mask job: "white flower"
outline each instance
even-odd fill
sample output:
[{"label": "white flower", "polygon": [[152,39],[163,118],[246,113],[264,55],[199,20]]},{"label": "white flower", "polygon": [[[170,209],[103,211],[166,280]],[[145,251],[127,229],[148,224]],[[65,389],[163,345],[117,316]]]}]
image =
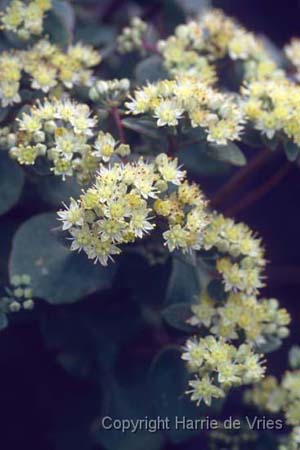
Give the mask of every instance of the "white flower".
[{"label": "white flower", "polygon": [[60,219],[63,223],[63,227],[62,228],[63,230],[67,230],[74,226],[75,225],[79,225],[79,226],[83,224],[82,210],[81,209],[77,202],[73,199],[72,198],[69,207],[65,205],[64,205],[66,209],[58,211],[59,221]]},{"label": "white flower", "polygon": [[184,110],[181,108],[179,108],[175,101],[169,100],[162,100],[158,106],[154,110],[153,117],[157,118],[157,124],[159,127],[167,125],[170,126],[174,126],[178,125],[178,120],[182,117]]}]

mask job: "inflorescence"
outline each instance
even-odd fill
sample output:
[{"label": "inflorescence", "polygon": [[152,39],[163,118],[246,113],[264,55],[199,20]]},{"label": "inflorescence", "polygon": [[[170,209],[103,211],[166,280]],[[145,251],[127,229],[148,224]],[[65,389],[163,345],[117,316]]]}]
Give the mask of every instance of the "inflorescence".
[{"label": "inflorescence", "polygon": [[101,166],[95,180],[94,186],[84,192],[78,201],[72,200],[70,206],[58,213],[63,223],[63,229],[68,230],[72,237],[71,250],[83,250],[92,259],[106,265],[111,258],[121,252],[119,245],[131,243],[145,236],[157,226],[157,218],[161,218],[163,223],[162,232],[165,243],[170,251],[179,249],[185,252],[194,249],[198,249],[202,246],[203,231],[207,224],[206,201],[198,187],[185,181],[185,172],[178,167],[176,159],[169,159],[165,154],[161,154],[152,162],[147,162],[141,158],[137,161],[124,165],[117,163],[110,167]]},{"label": "inflorescence", "polygon": [[202,400],[209,405],[212,398],[222,398],[231,387],[258,382],[263,377],[265,369],[259,349],[273,339],[281,340],[289,335],[290,316],[285,309],[280,309],[277,299],[259,299],[257,295],[261,285],[262,271],[265,265],[264,252],[259,239],[255,237],[245,224],[236,224],[230,219],[226,219],[221,215],[213,214],[204,234],[203,244],[205,249],[217,252],[216,261],[216,269],[222,278],[224,289],[224,300],[215,300],[210,296],[208,291],[204,290],[199,297],[197,302],[192,306],[192,316],[188,322],[199,329],[201,336],[206,333],[206,337],[194,337],[188,340],[184,348],[182,358],[187,362],[189,370],[196,376],[189,382],[191,398],[199,404]]},{"label": "inflorescence", "polygon": [[149,114],[157,120],[157,127],[176,127],[183,123],[187,122],[192,128],[199,127],[203,128],[207,134],[207,140],[219,144],[224,145],[230,140],[238,140],[243,129],[244,119],[244,115],[235,98],[231,95],[218,92],[196,78],[191,76],[184,76],[173,80],[166,80],[151,84],[137,90],[126,104],[129,113],[134,115]]},{"label": "inflorescence", "polygon": [[[284,414],[287,425],[292,426],[292,431],[283,444],[279,448],[279,450],[298,450],[300,443],[300,375],[299,348],[293,347],[289,353],[290,359],[290,365],[294,370],[287,370],[279,382],[274,376],[268,376],[263,380],[245,393],[245,398],[246,402],[254,405],[262,411],[267,411],[273,414]],[[296,352],[296,364],[293,364],[293,353]]]},{"label": "inflorescence", "polygon": [[57,87],[64,89],[71,89],[75,86],[91,86],[93,82],[93,78],[91,68],[99,64],[101,60],[100,55],[90,47],[79,43],[68,47],[66,53],[56,45],[51,43],[46,39],[42,39],[27,50],[15,50],[4,52],[0,55],[0,63],[1,67],[0,76],[0,100],[3,107],[21,102],[21,97],[20,93],[23,76],[24,73],[29,77],[31,84],[31,89],[47,94]]},{"label": "inflorescence", "polygon": [[[147,24],[136,17],[117,39],[116,48],[119,53],[137,51],[142,55],[153,51],[164,67],[167,78],[141,86],[133,85],[127,78],[107,80],[98,78],[92,71],[101,61],[100,52],[78,43],[63,50],[45,38],[31,42],[26,50],[9,50],[0,54],[0,100],[2,108],[25,106],[13,127],[4,126],[0,133],[0,142],[21,165],[31,166],[43,160],[54,174],[64,178],[75,175],[80,182],[89,184],[78,199],[73,199],[58,212],[63,230],[68,232],[72,251],[83,251],[88,258],[105,265],[128,246],[151,234],[171,252],[178,250],[184,253],[200,251],[214,255],[213,276],[220,283],[223,295],[222,301],[215,301],[206,285],[193,306],[189,322],[199,333],[187,341],[182,356],[194,378],[188,384],[192,400],[210,405],[212,400],[223,398],[231,387],[260,382],[264,375],[265,367],[260,348],[271,340],[280,340],[288,336],[289,314],[273,299],[259,299],[259,291],[264,285],[265,256],[261,241],[248,227],[209,210],[208,203],[199,187],[189,182],[174,153],[171,157],[164,153],[157,156],[138,157],[126,140],[121,114],[142,118],[173,136],[197,128],[208,142],[224,147],[232,141],[240,140],[246,127],[252,127],[270,139],[278,136],[284,141],[290,140],[300,146],[300,88],[297,84],[300,78],[300,40],[293,40],[285,49],[286,56],[295,70],[294,77],[288,77],[272,58],[263,41],[217,9],[204,14],[199,20],[178,26],[173,35],[155,44],[147,42]],[[274,413],[284,408],[290,425],[299,425],[299,372],[289,372],[280,384],[268,378],[254,390],[254,402],[260,406],[269,406]],[[35,0],[24,2],[13,0],[1,16],[1,27],[25,40],[41,34],[44,16],[51,7],[51,0]],[[3,313],[33,306],[29,287],[17,285],[1,305]],[[228,63],[242,68],[239,85],[234,93],[222,88],[220,73]],[[87,104],[75,102],[65,93],[77,86],[88,88],[92,107],[107,110],[102,123]],[[39,100],[29,106],[24,104],[23,87],[29,84]],[[109,131],[109,119],[115,120],[121,143]],[[28,285],[28,278],[23,278],[14,281]],[[24,302],[17,300],[24,296]]]},{"label": "inflorescence", "polygon": [[13,0],[7,7],[3,14],[2,12],[0,19],[1,28],[14,33],[22,40],[28,40],[32,35],[37,36],[43,33],[43,22],[46,11],[47,12],[51,9],[52,5],[51,0],[33,0],[25,1]]},{"label": "inflorescence", "polygon": [[97,119],[91,116],[91,111],[87,105],[74,102],[67,99],[63,101],[54,99],[40,103],[30,109],[29,113],[24,113],[18,121],[18,130],[15,135],[14,144],[10,150],[11,156],[17,159],[20,164],[29,165],[34,165],[38,157],[44,157],[49,162],[54,173],[63,177],[77,175],[80,181],[87,182],[92,174],[97,170],[101,162],[108,162],[113,155],[127,156],[130,150],[127,145],[120,145],[110,134],[95,130]]}]

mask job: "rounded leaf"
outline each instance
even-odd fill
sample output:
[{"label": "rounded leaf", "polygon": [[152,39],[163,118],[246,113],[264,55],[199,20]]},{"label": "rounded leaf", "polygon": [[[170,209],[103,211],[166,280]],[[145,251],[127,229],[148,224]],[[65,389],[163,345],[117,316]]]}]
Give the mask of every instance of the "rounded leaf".
[{"label": "rounded leaf", "polygon": [[34,297],[40,297],[53,304],[75,302],[87,295],[98,290],[110,288],[115,271],[115,264],[107,267],[91,263],[84,254],[73,253],[57,241],[52,231],[58,224],[55,213],[45,213],[33,217],[21,225],[14,236],[10,262],[10,276],[26,273],[30,274]]},{"label": "rounded leaf", "polygon": [[12,208],[18,201],[21,195],[24,183],[24,174],[21,168],[12,160],[9,157],[3,150],[0,154],[0,215],[4,214]]}]

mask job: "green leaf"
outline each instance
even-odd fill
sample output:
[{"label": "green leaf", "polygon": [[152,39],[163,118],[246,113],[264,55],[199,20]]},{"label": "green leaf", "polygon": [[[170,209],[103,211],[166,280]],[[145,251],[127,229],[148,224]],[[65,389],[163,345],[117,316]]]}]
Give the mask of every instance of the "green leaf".
[{"label": "green leaf", "polygon": [[162,310],[162,316],[167,323],[167,324],[176,329],[180,330],[184,332],[191,333],[194,331],[193,327],[186,322],[192,316],[190,304],[184,303],[176,303],[178,304],[173,304]]},{"label": "green leaf", "polygon": [[5,119],[9,112],[9,108],[8,107],[2,108],[4,107],[0,107],[0,122],[1,122]]},{"label": "green leaf", "polygon": [[12,208],[18,201],[21,195],[24,183],[24,174],[22,170],[17,163],[14,162],[8,155],[8,154],[3,151],[0,154],[0,215],[4,214]]},{"label": "green leaf", "polygon": [[298,159],[300,152],[300,146],[291,141],[288,141],[284,142],[284,149],[288,160],[292,162],[296,161]]},{"label": "green leaf", "polygon": [[182,7],[186,13],[192,14],[196,14],[198,15],[204,12],[204,10],[211,6],[211,1],[209,0],[178,0],[178,2]]},{"label": "green leaf", "polygon": [[138,84],[144,84],[149,81],[150,82],[155,82],[159,80],[167,78],[168,76],[165,70],[164,71],[162,60],[160,56],[156,55],[152,55],[139,63],[135,69],[135,77]]},{"label": "green leaf", "polygon": [[188,397],[185,393],[188,387],[188,382],[190,375],[187,370],[184,362],[181,358],[181,353],[179,349],[172,347],[167,347],[160,352],[154,360],[149,375],[149,384],[154,402],[155,416],[165,417],[169,418],[170,422],[169,430],[165,431],[172,442],[182,442],[198,433],[202,430],[190,430],[180,426],[176,430],[176,416],[179,420],[186,419],[192,419],[190,420],[200,419],[201,415],[207,415],[208,411],[211,414],[222,403],[218,402],[213,402],[211,408],[209,409],[203,405],[199,407],[193,402]]},{"label": "green leaf", "polygon": [[183,260],[173,256],[172,265],[172,270],[168,285],[166,296],[166,304],[171,304],[186,303],[191,304],[195,296],[199,294],[201,289],[199,275],[197,266],[190,264]]},{"label": "green leaf", "polygon": [[155,418],[153,407],[153,402],[152,393],[149,388],[147,374],[149,369],[138,358],[133,361],[127,361],[125,367],[118,367],[117,377],[113,373],[103,380],[104,387],[108,395],[106,408],[103,412],[102,417],[99,421],[99,428],[96,434],[96,439],[106,450],[139,450],[142,448],[149,450],[161,450],[164,441],[164,437],[160,431],[153,433],[140,427],[133,433],[130,428],[126,433],[115,429],[106,429],[101,419],[105,417],[111,417],[112,419],[131,420],[135,421],[147,418]]},{"label": "green leaf", "polygon": [[81,192],[81,187],[73,177],[68,177],[64,182],[60,177],[53,175],[39,178],[37,188],[40,195],[45,201],[54,206],[60,206],[63,202],[68,203],[71,197],[75,199],[78,198]]},{"label": "green leaf", "polygon": [[147,119],[139,118],[127,118],[122,120],[122,125],[123,123],[124,127],[134,131],[138,133],[153,139],[160,140],[161,140],[163,135],[162,131],[158,129],[155,122],[151,120]]},{"label": "green leaf", "polygon": [[73,31],[75,22],[75,18],[74,11],[70,3],[66,1],[62,0],[52,0],[52,9],[48,13],[44,21],[44,27],[45,33],[50,35],[52,42],[63,47],[68,46],[72,42],[73,36]]},{"label": "green leaf", "polygon": [[247,145],[252,148],[258,148],[262,146],[263,145],[261,133],[257,130],[247,127],[249,128],[246,128],[241,137],[241,141]]},{"label": "green leaf", "polygon": [[45,213],[33,217],[21,225],[14,237],[10,261],[10,277],[16,274],[21,274],[25,273],[31,276],[33,292],[33,296],[42,298],[53,304],[62,303],[70,303],[78,301],[83,297],[96,291],[106,289],[111,286],[115,271],[115,265],[113,264],[106,268],[98,264],[94,264],[87,259],[86,255],[71,252],[59,243],[50,231],[58,225],[56,215],[52,213]]},{"label": "green leaf", "polygon": [[0,331],[5,329],[6,328],[8,324],[7,315],[4,313],[0,313]]},{"label": "green leaf", "polygon": [[219,161],[223,161],[236,166],[244,166],[247,162],[247,161],[244,155],[237,145],[231,142],[226,145],[207,144],[206,151],[210,157]]},{"label": "green leaf", "polygon": [[176,26],[182,24],[186,19],[184,11],[182,5],[179,4],[178,0],[161,0],[162,7],[163,19],[164,33],[169,34],[173,33]]},{"label": "green leaf", "polygon": [[102,46],[110,44],[114,41],[116,34],[116,30],[111,26],[100,24],[88,23],[90,24],[85,24],[80,26],[76,28],[75,33],[75,41],[79,41],[89,45],[95,46]]},{"label": "green leaf", "polygon": [[0,247],[0,285],[8,285],[8,264],[7,264],[9,257],[13,236],[16,230],[18,223],[14,221],[9,217],[1,218],[0,224],[0,236],[5,236],[5,239],[2,239]]},{"label": "green leaf", "polygon": [[182,149],[179,153],[179,161],[191,174],[198,175],[206,175],[210,176],[222,174],[228,171],[229,166],[225,165],[222,161],[218,161],[206,152],[206,143],[200,142],[197,144],[190,145]]}]

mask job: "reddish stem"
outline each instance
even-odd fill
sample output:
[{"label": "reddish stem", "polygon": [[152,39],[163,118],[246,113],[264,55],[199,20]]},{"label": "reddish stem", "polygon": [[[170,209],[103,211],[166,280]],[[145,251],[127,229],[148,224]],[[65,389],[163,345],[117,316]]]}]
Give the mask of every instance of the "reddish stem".
[{"label": "reddish stem", "polygon": [[252,205],[266,194],[284,178],[291,170],[295,166],[290,162],[288,162],[282,166],[280,170],[268,179],[268,180],[255,190],[247,195],[243,198],[237,204],[232,207],[227,209],[224,214],[229,216],[236,215],[247,207]]},{"label": "reddish stem", "polygon": [[142,42],[143,49],[152,53],[155,53],[160,54],[160,52],[158,50],[156,45],[154,44],[149,43],[145,41]]},{"label": "reddish stem", "polygon": [[126,143],[125,133],[121,118],[119,110],[116,106],[115,106],[111,108],[111,114],[113,118],[115,123],[118,130],[120,141],[122,144]]},{"label": "reddish stem", "polygon": [[230,178],[220,189],[214,196],[211,200],[210,205],[215,208],[220,205],[231,193],[240,188],[241,183],[247,180],[255,170],[262,166],[273,154],[269,149],[263,149],[265,150],[259,151],[258,155],[251,159],[247,165],[241,169]]}]

